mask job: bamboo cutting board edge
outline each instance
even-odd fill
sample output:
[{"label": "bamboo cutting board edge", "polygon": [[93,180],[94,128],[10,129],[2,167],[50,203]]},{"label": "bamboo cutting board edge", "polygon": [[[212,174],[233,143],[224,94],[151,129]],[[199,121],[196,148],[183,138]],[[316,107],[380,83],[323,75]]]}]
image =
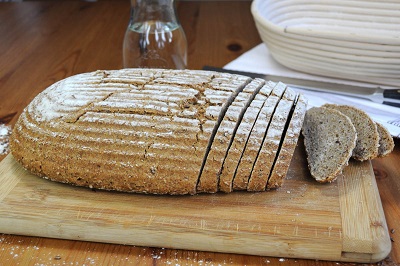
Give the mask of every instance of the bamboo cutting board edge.
[{"label": "bamboo cutting board edge", "polygon": [[[353,178],[342,178],[338,179],[339,189],[339,200],[341,209],[343,240],[342,253],[343,261],[362,260],[368,260],[375,262],[382,260],[387,257],[391,250],[391,242],[385,217],[376,181],[371,162],[359,162],[352,159],[350,165],[344,168],[344,176]],[[353,205],[353,209],[348,207]]]},{"label": "bamboo cutting board edge", "polygon": [[[356,178],[339,178],[337,184],[340,207],[340,226],[322,231],[322,235],[330,235],[326,238],[309,237],[310,232],[301,232],[302,227],[297,225],[293,229],[291,224],[277,228],[277,221],[274,229],[250,230],[250,224],[243,219],[235,225],[248,226],[248,230],[240,228],[222,228],[221,224],[206,224],[213,220],[179,217],[167,221],[165,212],[133,224],[120,213],[120,225],[106,227],[108,221],[104,221],[105,218],[84,208],[77,210],[66,210],[64,206],[57,206],[53,211],[44,206],[35,215],[25,213],[16,201],[8,203],[15,206],[14,213],[8,215],[1,205],[14,191],[25,180],[28,180],[26,191],[33,184],[41,189],[46,188],[78,191],[88,194],[85,188],[74,188],[32,176],[9,155],[0,164],[0,214],[0,232],[6,233],[111,243],[198,250],[257,255],[276,256],[356,262],[374,262],[384,259],[391,249],[391,244],[375,180],[370,162],[364,163],[351,162],[344,175],[352,175]],[[194,199],[211,199],[221,203],[226,203],[222,197],[238,198],[242,197],[259,197],[265,194],[233,193],[230,195],[202,195]],[[132,206],[137,206],[147,195],[127,195],[123,194],[122,198],[140,199]],[[121,198],[121,194],[113,194],[106,192],[95,192],[112,200]],[[29,199],[42,196],[46,200],[43,194],[30,191]],[[326,198],[335,200],[336,194],[334,193]],[[81,203],[78,199],[74,199],[76,207]],[[107,220],[115,214],[105,214]],[[305,219],[305,223],[317,223]],[[318,188],[311,193],[320,193]],[[361,211],[355,213],[355,206]],[[38,230],[32,232],[32,225]],[[155,226],[163,228],[155,231]],[[56,205],[60,203],[48,201]],[[238,204],[237,209],[243,211]],[[66,212],[63,216],[59,211]],[[92,227],[92,232],[86,228]],[[354,224],[361,219],[361,223]],[[265,225],[259,223],[258,227]],[[306,192],[304,198],[308,197]]]}]

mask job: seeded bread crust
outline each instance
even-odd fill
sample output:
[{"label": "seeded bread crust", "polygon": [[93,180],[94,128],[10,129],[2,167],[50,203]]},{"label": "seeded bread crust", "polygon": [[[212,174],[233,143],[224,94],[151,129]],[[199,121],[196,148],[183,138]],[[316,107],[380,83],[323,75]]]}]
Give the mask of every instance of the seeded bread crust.
[{"label": "seeded bread crust", "polygon": [[379,135],[379,140],[378,157],[384,157],[391,153],[393,150],[395,145],[392,137],[389,131],[381,124],[377,122],[376,123]]},{"label": "seeded bread crust", "polygon": [[357,108],[350,106],[346,105],[324,104],[323,107],[335,109],[341,112],[345,115],[349,117],[357,131],[357,143],[355,149],[353,150],[352,157],[357,160],[362,161],[372,159],[378,156],[379,136],[377,126],[373,120],[363,111]]},{"label": "seeded bread crust", "polygon": [[345,115],[336,109],[321,107],[313,107],[306,112],[302,129],[302,133],[304,137],[304,143],[307,156],[308,165],[311,175],[319,182],[324,183],[333,181],[342,173],[342,169],[347,165],[349,160],[356,145],[357,134],[350,118]]}]

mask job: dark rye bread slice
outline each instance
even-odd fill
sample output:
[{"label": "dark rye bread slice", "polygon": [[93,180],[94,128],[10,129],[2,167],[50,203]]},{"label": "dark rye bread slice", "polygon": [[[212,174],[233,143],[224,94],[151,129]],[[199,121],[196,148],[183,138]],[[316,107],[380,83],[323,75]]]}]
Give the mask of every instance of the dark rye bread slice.
[{"label": "dark rye bread slice", "polygon": [[290,112],[296,98],[296,94],[291,88],[287,88],[275,111],[265,136],[260,150],[258,154],[249,179],[247,189],[249,191],[264,191],[266,187],[279,147],[283,140],[284,129],[289,117]]},{"label": "dark rye bread slice", "polygon": [[246,190],[248,182],[253,166],[258,154],[262,144],[263,139],[265,135],[276,107],[280,100],[285,90],[286,85],[280,82],[274,87],[274,88],[271,94],[265,102],[255,123],[250,134],[250,136],[243,152],[237,165],[231,184],[227,183],[230,181],[223,181],[223,182],[226,189],[222,191],[229,192],[232,190]]},{"label": "dark rye bread slice", "polygon": [[256,121],[261,112],[263,106],[266,101],[271,93],[276,83],[270,81],[261,88],[260,91],[247,109],[236,133],[234,137],[233,141],[225,158],[220,172],[218,184],[220,191],[227,192],[232,192],[232,181],[238,164],[246,145]]},{"label": "dark rye bread slice", "polygon": [[[178,76],[186,72],[155,70],[132,70],[100,71],[73,76],[55,84],[38,95],[24,111],[14,128],[11,144],[13,155],[22,165],[35,174],[56,181],[95,188],[133,192],[165,194],[195,194],[198,174],[209,142],[214,130],[206,131],[201,127],[207,119],[205,114],[209,108],[220,107],[221,112],[210,123],[219,124],[220,118],[235,96],[250,80],[246,77],[199,71],[199,75],[193,72],[183,80]],[[148,97],[146,90],[153,90],[154,94],[166,94],[153,99]],[[165,84],[177,88],[174,93],[168,90]],[[125,98],[124,103],[119,103],[119,98]],[[231,92],[221,95],[220,90]],[[184,82],[190,77],[191,83]]]},{"label": "dark rye bread slice", "polygon": [[345,115],[341,112],[335,109],[322,107],[313,107],[307,111],[303,122],[302,133],[304,137],[304,143],[307,156],[308,165],[311,175],[319,182],[324,183],[333,181],[342,173],[342,169],[347,165],[349,160],[356,145],[357,134],[354,126],[349,117]]},{"label": "dark rye bread slice", "polygon": [[374,121],[363,111],[357,108],[350,106],[346,105],[324,104],[323,107],[335,109],[341,112],[345,115],[349,117],[357,131],[357,141],[355,149],[353,150],[352,157],[357,160],[362,161],[372,159],[378,156],[379,138],[377,127]]},{"label": "dark rye bread slice", "polygon": [[293,154],[296,147],[301,130],[304,118],[307,108],[307,101],[303,94],[300,94],[297,99],[295,103],[293,112],[291,113],[289,122],[284,132],[285,137],[276,157],[272,170],[271,174],[268,180],[267,189],[277,188],[281,187],[286,176]]},{"label": "dark rye bread slice", "polygon": [[218,129],[213,139],[212,145],[208,151],[204,165],[200,173],[197,186],[197,192],[203,192],[214,193],[218,191],[218,179],[223,162],[237,129],[241,123],[244,114],[255,97],[261,88],[265,84],[265,80],[259,79],[254,79],[238,94],[227,110],[221,122],[218,126]]},{"label": "dark rye bread slice", "polygon": [[389,131],[381,124],[377,122],[376,123],[379,135],[379,140],[378,157],[384,157],[386,156],[393,151],[395,145],[392,137]]}]

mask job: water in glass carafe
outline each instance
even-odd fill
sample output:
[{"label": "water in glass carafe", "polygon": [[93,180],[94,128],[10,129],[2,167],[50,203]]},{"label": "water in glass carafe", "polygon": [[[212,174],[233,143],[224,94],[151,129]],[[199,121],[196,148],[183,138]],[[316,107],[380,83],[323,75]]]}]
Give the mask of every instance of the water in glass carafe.
[{"label": "water in glass carafe", "polygon": [[123,64],[124,68],[140,67],[141,68],[157,68],[184,69],[187,65],[187,42],[185,34],[177,18],[174,4],[174,0],[137,0],[132,2],[131,16],[129,24],[125,34],[123,45]]}]

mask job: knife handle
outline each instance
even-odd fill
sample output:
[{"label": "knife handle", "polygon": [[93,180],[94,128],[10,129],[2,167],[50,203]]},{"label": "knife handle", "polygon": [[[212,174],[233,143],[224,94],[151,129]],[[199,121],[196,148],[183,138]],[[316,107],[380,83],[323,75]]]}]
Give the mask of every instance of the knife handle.
[{"label": "knife handle", "polygon": [[395,107],[399,107],[400,109],[400,103],[391,102],[387,101],[383,101],[383,104]]},{"label": "knife handle", "polygon": [[400,100],[400,89],[385,89],[383,92],[383,97],[386,98],[392,99],[396,99]]}]

